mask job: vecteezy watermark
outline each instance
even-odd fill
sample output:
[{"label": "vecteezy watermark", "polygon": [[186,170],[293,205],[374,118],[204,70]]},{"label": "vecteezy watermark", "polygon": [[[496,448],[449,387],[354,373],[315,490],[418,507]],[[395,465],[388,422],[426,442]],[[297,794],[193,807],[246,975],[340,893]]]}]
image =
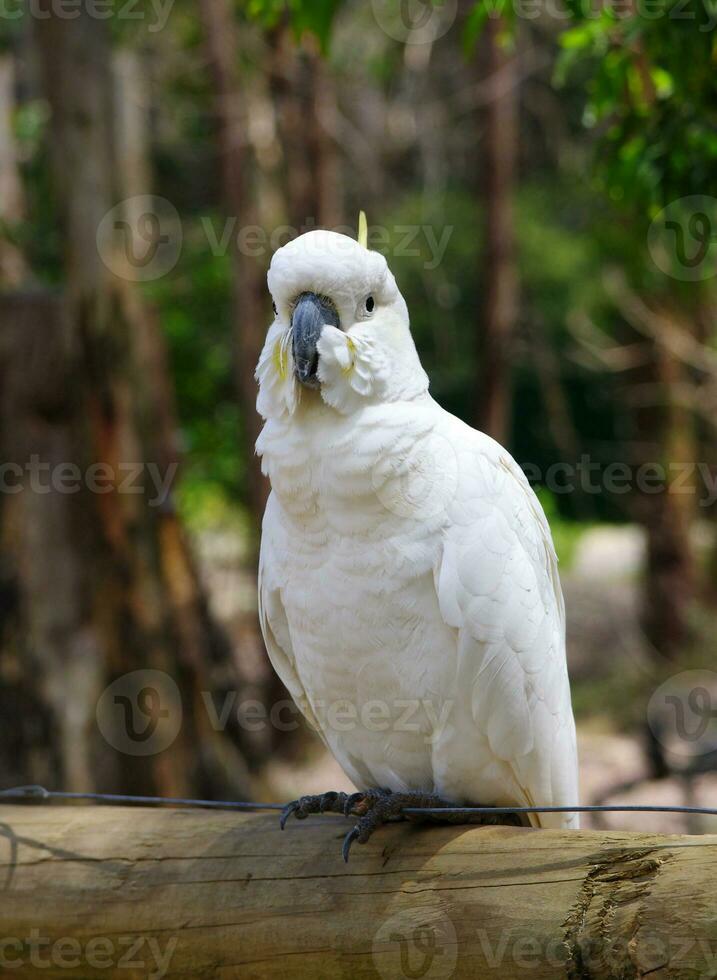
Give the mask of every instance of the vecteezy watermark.
[{"label": "vecteezy watermark", "polygon": [[717,469],[712,465],[703,461],[661,463],[650,461],[635,464],[619,461],[604,463],[595,460],[588,454],[584,454],[575,462],[560,461],[551,464],[545,469],[531,462],[522,463],[522,469],[531,484],[544,486],[556,495],[567,495],[577,491],[591,495],[608,494],[622,496],[635,492],[648,495],[655,495],[664,493],[697,496],[700,507],[710,507],[717,502]]},{"label": "vecteezy watermark", "polygon": [[[486,494],[498,495],[509,489],[515,478],[510,471],[486,457],[464,454],[457,455],[452,443],[435,432],[419,443],[408,441],[404,453],[399,442],[392,454],[380,458],[372,469],[371,478],[374,491],[385,508],[398,516],[419,519],[429,519],[443,512],[452,502],[458,489],[467,479],[479,481]],[[674,494],[696,496],[699,507],[708,508],[717,503],[717,468],[703,461],[661,463],[648,461],[635,465],[621,461],[602,462],[595,460],[587,453],[575,461],[557,461],[544,468],[532,462],[523,462],[520,467],[531,485],[545,488],[557,496],[574,494],[625,496],[636,493],[645,495]],[[472,510],[468,502],[464,511],[469,518]]]},{"label": "vecteezy watermark", "polygon": [[458,955],[458,942],[455,929],[450,918],[442,908],[413,906],[397,913],[385,920],[375,934],[372,945],[372,958],[374,967],[384,980],[399,980],[411,978],[421,978],[425,980],[448,980],[455,971]]},{"label": "vecteezy watermark", "polygon": [[[287,698],[267,704],[257,699],[242,697],[237,690],[223,692],[221,699],[211,691],[201,691],[201,699],[210,726],[216,731],[224,731],[230,727],[253,733],[269,729],[286,733],[296,731],[303,724],[318,728],[325,734],[342,734],[358,731],[384,739],[394,733],[400,735],[411,734],[429,746],[442,736],[452,718],[455,701],[446,698],[408,697],[358,699],[338,698],[331,700],[318,698],[300,705]],[[181,695],[177,684],[169,674],[155,669],[139,669],[116,678],[100,695],[96,711],[98,728],[107,742],[118,751],[130,755],[145,756],[160,753],[172,745],[180,731],[183,716]]]},{"label": "vecteezy watermark", "polygon": [[26,937],[10,936],[0,938],[0,966],[4,976],[12,976],[15,971],[62,969],[82,972],[73,974],[79,977],[86,969],[97,970],[127,969],[150,980],[161,980],[166,975],[178,942],[177,937],[171,937],[163,943],[153,936],[99,936],[81,941],[74,937],[62,937],[55,939],[43,935],[39,929],[33,928]]},{"label": "vecteezy watermark", "polygon": [[119,203],[106,213],[98,226],[96,238],[97,249],[104,264],[118,277],[126,280],[147,282],[158,279],[170,272],[176,264],[181,253],[183,235],[181,219],[174,205],[165,198],[149,194],[130,197]]},{"label": "vecteezy watermark", "polygon": [[[433,745],[449,731],[454,719],[455,700],[449,698],[397,696],[392,698],[318,698],[297,703],[288,698],[266,703],[255,698],[245,698],[237,690],[225,691],[221,696],[206,690],[201,692],[201,700],[209,724],[214,731],[236,730],[254,733],[270,730],[286,733],[297,731],[303,725],[319,730],[326,736],[359,733],[383,742],[392,737],[410,735],[416,744]],[[105,689],[98,702],[96,714],[99,729],[106,741],[118,751],[131,755],[145,756],[157,754],[169,748],[178,736],[183,718],[181,694],[175,681],[167,673],[152,669],[140,669],[117,678]],[[704,670],[684,671],[665,682],[654,692],[647,709],[648,721],[655,735],[668,750],[686,758],[713,751],[717,741],[717,673]]]},{"label": "vecteezy watermark", "polygon": [[147,494],[149,507],[163,506],[167,501],[178,470],[178,462],[169,463],[163,473],[157,463],[119,463],[115,465],[103,462],[93,463],[84,468],[72,462],[51,462],[42,458],[37,454],[32,454],[23,465],[16,461],[0,463],[0,494],[12,495],[27,491],[42,495],[54,493],[72,495],[85,490],[93,494],[104,495],[112,493],[125,494]]},{"label": "vecteezy watermark", "polygon": [[137,21],[149,20],[147,31],[154,34],[165,27],[174,4],[174,0],[151,0],[148,4],[138,0],[68,0],[0,0],[0,20],[17,20],[26,14],[35,20],[45,20],[51,17],[61,20],[73,21],[82,15],[98,20]]},{"label": "vecteezy watermark", "polygon": [[[594,969],[597,976],[625,976],[625,971],[639,964],[640,974],[644,976],[668,965],[671,970],[683,969],[686,973],[678,975],[714,977],[717,960],[713,946],[705,937],[681,936],[672,931],[663,935],[641,928],[638,936],[621,942],[612,936],[579,935],[575,941],[575,950],[585,971]],[[551,931],[546,925],[544,933],[535,929],[532,934],[519,927],[491,931],[483,927],[477,929],[478,944],[488,969],[495,971],[501,968],[504,974],[510,966],[512,976],[521,971],[534,973],[542,968],[541,975],[574,975],[568,964],[569,950],[562,933]],[[544,972],[546,967],[552,970],[550,974]]]},{"label": "vecteezy watermark", "polygon": [[717,2],[713,0],[700,0],[696,3],[689,3],[684,0],[616,0],[581,0],[577,3],[568,4],[563,0],[480,0],[480,6],[488,19],[509,15],[520,20],[550,19],[563,22],[567,27],[569,22],[576,20],[602,20],[609,23],[661,20],[698,22],[698,32],[710,32],[717,24]]},{"label": "vecteezy watermark", "polygon": [[182,722],[182,702],[179,688],[171,676],[162,671],[151,669],[140,669],[121,676],[108,686],[102,694],[97,704],[96,717],[99,730],[107,742],[118,751],[131,756],[147,756],[160,753],[172,745],[180,731]]},{"label": "vecteezy watermark", "polygon": [[325,733],[346,733],[360,730],[368,734],[407,733],[422,737],[427,745],[441,737],[452,715],[454,704],[452,699],[398,697],[391,699],[374,698],[363,700],[344,698],[329,700],[318,698],[299,706],[292,699],[283,699],[268,705],[256,699],[240,699],[237,691],[226,692],[220,704],[210,692],[204,691],[201,696],[212,728],[217,731],[225,730],[231,720],[241,729],[251,732],[259,732],[269,727],[277,731],[290,732],[300,728],[302,716],[312,725],[316,725]]},{"label": "vecteezy watermark", "polygon": [[446,34],[456,20],[458,0],[371,0],[372,11],[377,24],[385,34],[395,40],[408,44],[422,44],[431,43]]},{"label": "vecteezy watermark", "polygon": [[647,707],[648,724],[656,739],[673,755],[687,759],[714,751],[717,744],[717,673],[709,670],[689,670],[678,673],[661,684],[653,693]]},{"label": "vecteezy watermark", "polygon": [[[428,271],[436,269],[442,261],[454,229],[452,225],[446,225],[439,228],[425,224],[368,225],[367,247],[381,252],[389,257],[405,257],[423,260],[423,268]],[[202,217],[201,223],[213,255],[220,256],[225,254],[234,238],[239,253],[251,257],[269,255],[291,240],[317,227],[315,221],[307,220],[302,226],[280,225],[270,231],[259,225],[240,226],[237,217],[231,217],[224,220],[220,227],[215,226],[209,217]],[[340,238],[333,241],[321,240],[321,256],[334,247],[336,256],[351,247],[350,243]],[[347,225],[340,225],[327,229],[350,239],[354,239],[355,229]]]},{"label": "vecteezy watermark", "polygon": [[[694,22],[699,32],[711,32],[717,25],[717,0],[698,0],[697,4],[680,0],[581,0],[576,4],[569,4],[562,0],[478,0],[477,4],[486,18],[495,19],[508,16],[520,20],[555,20],[567,24],[577,20],[605,20],[615,23],[640,20],[651,21],[663,19]],[[371,6],[376,22],[386,35],[395,40],[411,45],[431,43],[446,34],[456,20],[458,0],[372,0]]]},{"label": "vecteezy watermark", "polygon": [[686,281],[704,281],[717,275],[717,198],[704,195],[692,195],[673,201],[654,218],[648,230],[648,248],[653,261],[662,272],[676,279]]},{"label": "vecteezy watermark", "polygon": [[[139,195],[123,200],[104,215],[98,227],[96,239],[99,254],[103,262],[116,276],[133,281],[149,281],[158,279],[172,271],[180,257],[183,243],[183,229],[179,213],[167,199],[151,195]],[[224,257],[232,248],[248,258],[261,258],[272,254],[289,241],[319,226],[310,217],[301,226],[281,225],[268,229],[260,225],[242,225],[236,216],[229,216],[216,223],[210,216],[204,215],[198,221],[213,257]],[[368,229],[368,247],[391,257],[415,259],[426,271],[434,271],[443,261],[454,229],[452,225],[436,226],[425,223],[421,224],[370,225]],[[354,239],[356,228],[340,225],[328,229],[346,237],[321,242],[322,255],[334,248],[337,255],[352,245],[347,239]]]}]

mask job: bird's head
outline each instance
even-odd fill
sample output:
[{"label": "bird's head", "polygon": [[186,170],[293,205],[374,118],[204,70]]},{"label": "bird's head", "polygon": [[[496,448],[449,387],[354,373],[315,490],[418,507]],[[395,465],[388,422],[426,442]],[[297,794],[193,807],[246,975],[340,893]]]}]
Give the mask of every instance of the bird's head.
[{"label": "bird's head", "polygon": [[259,385],[258,410],[267,419],[293,414],[299,404],[325,403],[345,415],[366,404],[412,399],[426,392],[428,383],[411,337],[407,307],[383,256],[347,236],[328,231],[318,230],[306,233],[279,249],[274,255],[267,276],[275,312],[257,368]]}]

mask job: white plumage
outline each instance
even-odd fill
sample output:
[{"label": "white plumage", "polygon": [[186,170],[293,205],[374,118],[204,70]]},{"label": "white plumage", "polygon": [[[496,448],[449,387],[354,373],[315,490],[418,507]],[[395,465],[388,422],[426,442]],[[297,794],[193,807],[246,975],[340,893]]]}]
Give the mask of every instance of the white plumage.
[{"label": "white plumage", "polygon": [[[263,524],[259,586],[262,629],[272,663],[295,700],[357,788],[432,791],[458,804],[511,805],[573,805],[578,801],[575,733],[566,665],[564,607],[550,531],[540,505],[519,467],[499,444],[445,412],[432,398],[411,337],[406,307],[384,258],[344,236],[316,230],[293,241],[274,254],[267,280],[277,309],[258,367],[258,408],[266,422],[257,445],[272,486]],[[298,297],[309,292],[332,302],[341,326],[324,325],[317,344],[319,388],[307,388],[296,379],[292,343],[292,313]],[[553,814],[534,819],[535,825],[577,827],[576,814]]]}]

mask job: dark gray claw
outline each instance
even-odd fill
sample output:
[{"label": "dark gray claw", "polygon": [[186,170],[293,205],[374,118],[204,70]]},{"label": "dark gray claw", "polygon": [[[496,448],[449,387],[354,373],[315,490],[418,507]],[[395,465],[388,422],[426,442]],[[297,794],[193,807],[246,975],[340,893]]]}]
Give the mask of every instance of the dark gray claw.
[{"label": "dark gray claw", "polygon": [[345,836],[342,847],[342,855],[345,863],[348,863],[351,847],[353,843],[359,836],[360,832],[358,826],[354,826]]},{"label": "dark gray claw", "polygon": [[299,809],[299,801],[294,801],[285,806],[281,813],[280,820],[280,829],[284,831],[286,823],[289,817]]}]

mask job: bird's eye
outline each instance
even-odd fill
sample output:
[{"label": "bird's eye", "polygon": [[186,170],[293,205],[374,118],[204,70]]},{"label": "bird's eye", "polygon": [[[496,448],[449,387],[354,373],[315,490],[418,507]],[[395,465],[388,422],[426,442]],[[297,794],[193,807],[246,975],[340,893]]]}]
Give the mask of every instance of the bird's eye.
[{"label": "bird's eye", "polygon": [[272,303],[272,307],[274,315],[277,316],[278,314],[276,303],[273,300]]},{"label": "bird's eye", "polygon": [[366,312],[370,313],[374,311],[375,303],[373,296],[369,295],[365,301],[365,306]]}]

